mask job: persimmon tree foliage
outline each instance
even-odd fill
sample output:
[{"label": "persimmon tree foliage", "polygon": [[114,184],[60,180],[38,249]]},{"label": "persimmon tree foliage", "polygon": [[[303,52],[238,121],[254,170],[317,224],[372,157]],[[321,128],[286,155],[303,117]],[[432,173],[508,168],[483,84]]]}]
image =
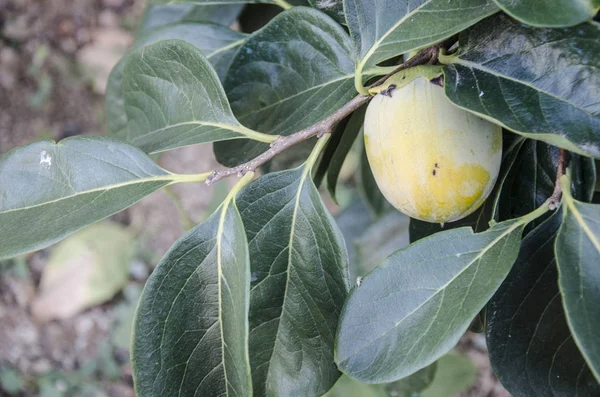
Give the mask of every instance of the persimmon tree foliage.
[{"label": "persimmon tree foliage", "polygon": [[[560,1],[542,0],[321,0],[271,1],[272,19],[250,34],[230,27],[246,6],[242,0],[176,0],[150,3],[132,49],[111,72],[106,99],[109,137],[76,137],[57,142],[41,141],[17,148],[0,156],[0,259],[48,247],[74,232],[126,208],[155,191],[175,183],[204,181],[210,185],[226,177],[239,179],[216,212],[177,241],[152,273],[139,304],[132,344],[132,366],[138,396],[323,396],[343,374],[369,386],[359,388],[362,394],[385,395],[390,382],[421,385],[397,390],[413,395],[425,387],[413,377],[435,370],[436,360],[450,351],[469,327],[485,333],[493,369],[506,388],[515,396],[600,396],[600,204],[594,159],[600,159],[600,24],[593,20],[600,6],[599,0]],[[335,199],[343,162],[360,143],[366,106],[386,82],[393,74],[425,65],[438,71],[433,81],[453,105],[503,127],[503,152],[499,176],[487,201],[469,217],[442,225],[410,219],[410,245],[395,251],[366,275],[353,243],[364,232],[386,234],[381,221],[397,211],[384,200],[363,153],[350,181],[365,204],[351,205],[336,219],[328,212],[318,188],[323,185]],[[196,175],[176,175],[160,167],[147,155],[209,142],[223,168]],[[432,142],[415,139],[412,144],[427,146]],[[253,5],[256,14],[264,16],[261,6]]]}]

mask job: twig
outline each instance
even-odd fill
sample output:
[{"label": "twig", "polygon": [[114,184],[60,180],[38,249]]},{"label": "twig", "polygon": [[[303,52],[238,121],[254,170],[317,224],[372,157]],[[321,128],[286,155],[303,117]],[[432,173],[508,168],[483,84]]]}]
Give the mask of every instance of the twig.
[{"label": "twig", "polygon": [[[353,112],[369,101],[373,96],[359,94],[339,109],[324,119],[309,127],[288,136],[281,136],[270,145],[270,149],[251,160],[236,167],[213,171],[210,176],[206,179],[206,184],[211,185],[220,180],[233,175],[240,177],[244,175],[248,172],[253,171],[290,147],[315,136],[320,137],[327,133],[330,133],[335,126]],[[431,63],[435,63],[440,49],[446,42],[425,48],[405,62],[397,67],[394,71],[384,76],[369,86],[373,87],[383,83],[392,75],[400,71],[416,66]]]},{"label": "twig", "polygon": [[358,95],[335,112],[326,118],[307,128],[288,136],[282,136],[272,143],[270,149],[253,159],[236,167],[219,170],[215,170],[206,180],[206,184],[210,185],[222,179],[232,175],[242,176],[249,171],[253,171],[270,160],[278,154],[284,151],[290,147],[306,140],[314,136],[320,137],[325,134],[331,131],[335,125],[372,98],[367,95]]},{"label": "twig", "polygon": [[548,200],[549,210],[555,210],[560,203],[562,195],[562,191],[561,187],[560,178],[565,174],[568,152],[561,148],[559,151],[559,155],[557,167],[555,187],[553,192]]}]

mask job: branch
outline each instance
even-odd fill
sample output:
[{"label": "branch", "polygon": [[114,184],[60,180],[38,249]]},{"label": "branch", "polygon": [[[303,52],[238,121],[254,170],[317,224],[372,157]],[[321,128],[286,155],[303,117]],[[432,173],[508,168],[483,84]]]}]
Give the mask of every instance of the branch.
[{"label": "branch", "polygon": [[[255,171],[257,168],[266,163],[280,153],[297,144],[315,136],[319,138],[325,134],[330,133],[337,124],[370,100],[373,96],[359,94],[331,115],[311,126],[288,136],[281,136],[276,140],[270,144],[270,149],[253,159],[247,162],[232,168],[227,168],[213,171],[210,176],[206,179],[206,184],[211,185],[220,180],[233,175],[240,177],[251,171]],[[402,64],[397,67],[394,71],[384,76],[371,85],[370,87],[374,87],[383,83],[392,75],[400,71],[419,65],[435,63],[440,49],[446,42],[425,48]]]},{"label": "branch", "polygon": [[568,154],[564,149],[560,148],[558,161],[557,168],[555,187],[553,192],[548,200],[549,210],[555,210],[560,203],[562,195],[562,190],[560,180],[565,173]]},{"label": "branch", "polygon": [[270,149],[253,159],[245,163],[232,168],[228,168],[220,170],[215,170],[206,180],[206,184],[210,185],[224,178],[234,175],[241,177],[248,172],[253,171],[290,147],[306,140],[314,136],[320,137],[332,130],[335,125],[371,99],[371,96],[365,95],[358,95],[335,112],[326,118],[307,128],[288,136],[281,136],[270,145]]}]

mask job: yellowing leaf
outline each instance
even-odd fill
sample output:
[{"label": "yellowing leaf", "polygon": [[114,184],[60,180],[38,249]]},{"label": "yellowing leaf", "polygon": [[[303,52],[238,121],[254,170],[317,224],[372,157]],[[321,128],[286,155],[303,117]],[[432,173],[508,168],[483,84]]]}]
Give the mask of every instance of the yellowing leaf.
[{"label": "yellowing leaf", "polygon": [[126,285],[128,277],[128,266],[133,257],[134,249],[132,237],[124,227],[112,222],[104,222],[92,226],[70,237],[56,246],[51,255],[48,263],[44,269],[38,295],[32,303],[32,311],[34,316],[38,321],[43,322],[55,319],[63,319],[68,318],[86,309],[104,302],[110,299]]}]

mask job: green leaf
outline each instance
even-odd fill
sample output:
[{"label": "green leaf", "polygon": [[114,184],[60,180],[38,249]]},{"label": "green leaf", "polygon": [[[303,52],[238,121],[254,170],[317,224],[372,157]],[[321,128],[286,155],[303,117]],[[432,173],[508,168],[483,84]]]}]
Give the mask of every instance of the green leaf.
[{"label": "green leaf", "polygon": [[55,319],[69,318],[88,308],[104,303],[112,298],[125,287],[129,278],[129,265],[133,259],[135,247],[133,237],[125,227],[117,223],[108,221],[95,224],[73,235],[56,245],[52,251],[48,263],[44,266],[38,292],[31,305],[31,311],[36,321],[40,323]]},{"label": "green leaf", "polygon": [[370,272],[390,255],[396,251],[409,245],[409,226],[410,218],[398,211],[394,210],[390,210],[376,219],[373,223],[366,228],[359,229],[362,233],[355,241],[356,259],[351,269],[351,273],[354,279],[360,276],[364,276]]},{"label": "green leaf", "polygon": [[554,29],[532,28],[517,22],[502,14],[498,14],[461,33],[459,50],[456,55],[440,58],[444,63],[450,63],[444,70],[446,95],[455,104],[527,137],[540,140],[588,156],[600,157],[600,89],[600,41],[596,39],[600,34],[600,23],[586,23],[572,28]]},{"label": "green leaf", "polygon": [[[354,63],[351,41],[341,26],[319,11],[302,7],[295,7],[278,15],[263,28],[248,38],[233,60],[224,85],[234,113],[241,123],[255,130],[274,135],[289,135],[313,124],[334,112],[350,100],[355,94],[353,85]],[[221,142],[214,145],[217,160],[227,166],[233,166],[251,159],[268,149],[268,145],[245,140],[233,142]]]},{"label": "green leaf", "polygon": [[349,259],[349,274],[350,280],[355,280],[359,275],[357,269],[356,246],[356,242],[361,236],[366,228],[367,229],[372,222],[372,217],[363,201],[356,199],[340,212],[336,217],[336,222],[344,238],[348,253]]},{"label": "green leaf", "polygon": [[545,212],[546,208],[542,207],[525,217],[496,224],[485,232],[476,234],[469,228],[461,228],[442,232],[421,240],[395,253],[363,279],[362,284],[352,290],[343,310],[336,341],[336,362],[342,371],[358,380],[370,383],[388,382],[407,376],[435,361],[453,347],[505,278],[517,256],[523,229],[528,222]]},{"label": "green leaf", "polygon": [[[234,31],[227,27],[211,23],[181,22],[158,27],[139,37],[132,49],[138,49],[162,40],[179,39],[187,42],[198,48],[215,69],[219,77],[223,80],[233,56],[245,38],[244,34]],[[127,115],[125,109],[125,101],[123,89],[123,74],[128,57],[126,55],[112,70],[108,80],[105,99],[108,131],[112,135],[122,140],[128,140],[127,121]],[[131,139],[136,138],[132,135]]]},{"label": "green leaf", "polygon": [[[567,320],[576,342],[596,377],[600,382],[600,341],[598,337],[600,324],[600,205],[587,204],[574,199],[568,190],[563,193],[564,218],[556,239],[556,257],[559,273],[559,284],[563,299]],[[568,179],[564,179],[569,186]]]},{"label": "green leaf", "polygon": [[492,0],[420,0],[414,1],[404,0],[393,2],[382,0],[344,0],[344,4],[347,22],[358,56],[357,72],[360,73],[384,61],[412,50],[436,43],[461,31],[498,10]]},{"label": "green leaf", "polygon": [[125,102],[125,108],[128,120],[128,140],[148,153],[154,153],[194,144],[246,137],[265,140],[265,136],[241,125],[233,115],[223,89],[213,68],[198,48],[181,40],[167,40],[146,46],[130,54],[126,62],[123,83]]},{"label": "green leaf", "polygon": [[560,210],[527,235],[523,242],[519,256],[506,280],[488,304],[486,335],[492,367],[504,386],[516,397],[543,396],[600,396],[600,388],[578,350],[566,322],[557,283],[558,278],[553,249],[554,241],[561,218]]},{"label": "green leaf", "polygon": [[[18,393],[22,391],[24,384],[23,380],[21,376],[18,372],[13,369],[9,367],[0,367],[0,387],[8,393]],[[382,397],[386,397],[385,395]]]},{"label": "green leaf", "polygon": [[477,380],[477,369],[470,359],[456,354],[448,354],[437,360],[437,369],[433,382],[424,390],[420,393],[419,397],[451,397],[459,393],[467,391]]},{"label": "green leaf", "polygon": [[172,4],[168,5],[149,5],[146,10],[139,28],[135,36],[139,38],[165,25],[183,22],[210,22],[225,26],[231,25],[236,19],[244,6],[243,4],[194,5],[192,4]]},{"label": "green leaf", "polygon": [[309,175],[318,151],[314,151],[305,165],[292,170],[267,174],[246,187],[239,195],[238,204],[248,237],[252,276],[250,308],[250,351],[254,396],[320,396],[332,387],[340,375],[334,364],[333,357],[335,331],[348,288],[348,258],[342,235],[323,203]]},{"label": "green leaf", "polygon": [[501,9],[514,18],[529,25],[537,26],[558,27],[573,26],[592,19],[600,7],[600,3],[596,0],[578,0],[574,1],[554,0],[493,0]]},{"label": "green leaf", "polygon": [[159,396],[252,396],[252,389],[248,352],[248,316],[250,264],[244,227],[234,200],[229,196],[217,212],[178,240],[158,265],[147,282],[136,314],[132,354],[132,367],[137,395],[146,397]]},{"label": "green leaf", "polygon": [[111,139],[99,137],[82,136],[63,140],[58,143],[43,141],[20,147],[0,156],[0,254],[0,258],[10,257],[44,248],[93,223],[125,209],[156,190],[177,181],[179,176],[168,172],[159,167],[138,149]]},{"label": "green leaf", "polygon": [[385,385],[386,391],[392,396],[410,397],[421,394],[418,393],[425,389],[433,382],[436,377],[437,368],[439,362],[445,363],[444,357],[439,360],[407,377],[402,379]]},{"label": "green leaf", "polygon": [[313,174],[313,180],[318,189],[320,187],[326,175],[327,171],[331,164],[336,151],[341,142],[351,117],[346,117],[335,126],[331,132],[331,137],[328,141],[319,160],[317,168]]},{"label": "green leaf", "polygon": [[[518,153],[503,183],[498,205],[498,220],[512,219],[527,214],[544,203],[553,193],[556,181],[556,171],[559,158],[559,149],[540,141],[525,139],[516,149]],[[571,156],[570,166],[574,172],[573,187],[576,191],[576,195],[590,199],[595,181],[595,173],[594,160],[589,158],[576,155]],[[525,229],[526,234],[542,222],[549,214],[532,221]]]},{"label": "green leaf", "polygon": [[[364,144],[363,143],[361,153],[359,171],[357,174],[357,181],[358,189],[363,199],[374,216],[379,216],[394,207],[385,199],[376,182],[369,164]],[[359,135],[363,140],[363,134]]]},{"label": "green leaf", "polygon": [[370,385],[359,382],[345,375],[340,377],[340,378],[332,389],[322,397],[390,397],[382,385]]},{"label": "green leaf", "polygon": [[362,129],[362,127],[366,110],[366,106],[363,106],[349,117],[348,123],[345,128],[342,135],[338,145],[337,145],[333,154],[327,170],[327,188],[332,198],[337,202],[336,191],[338,180],[343,165],[355,142],[357,137]]}]

